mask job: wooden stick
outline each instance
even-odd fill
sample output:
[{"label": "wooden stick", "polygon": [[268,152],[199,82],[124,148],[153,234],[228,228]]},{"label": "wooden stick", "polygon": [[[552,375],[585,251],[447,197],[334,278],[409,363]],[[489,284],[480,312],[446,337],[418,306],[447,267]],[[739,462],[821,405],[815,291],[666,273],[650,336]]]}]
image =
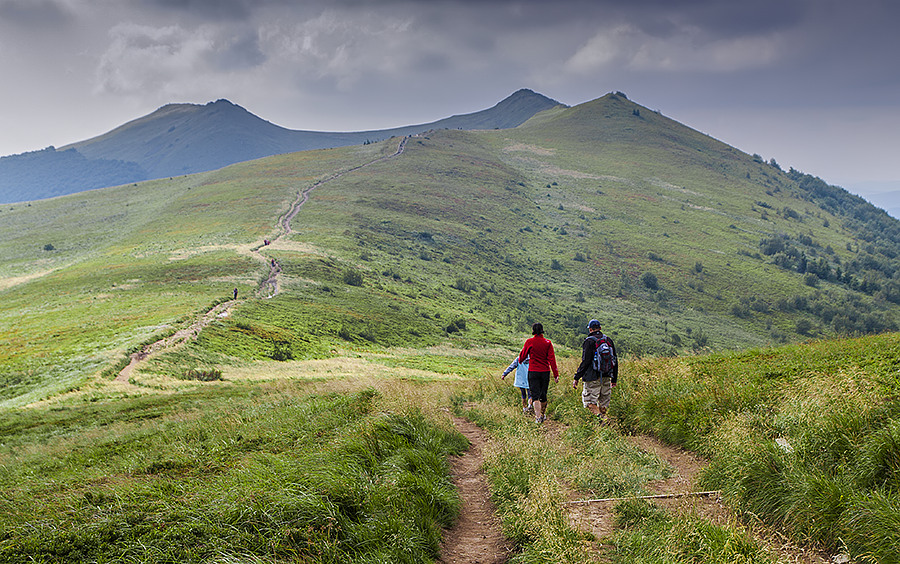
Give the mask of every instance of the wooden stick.
[{"label": "wooden stick", "polygon": [[580,504],[596,502],[603,502],[622,501],[642,499],[654,499],[673,498],[693,496],[708,496],[721,493],[721,490],[712,490],[714,491],[695,492],[679,493],[629,497],[581,500],[569,501],[568,504]]}]

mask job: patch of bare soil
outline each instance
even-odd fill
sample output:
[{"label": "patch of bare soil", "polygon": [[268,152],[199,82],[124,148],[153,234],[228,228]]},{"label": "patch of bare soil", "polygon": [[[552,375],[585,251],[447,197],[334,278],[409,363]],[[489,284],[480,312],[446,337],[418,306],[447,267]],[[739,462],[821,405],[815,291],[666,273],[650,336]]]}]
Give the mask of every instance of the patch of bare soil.
[{"label": "patch of bare soil", "polygon": [[[708,462],[702,458],[682,449],[668,445],[651,436],[632,436],[628,440],[643,450],[654,454],[672,466],[674,473],[667,479],[651,481],[647,486],[653,495],[666,496],[651,500],[656,504],[673,512],[682,512],[698,515],[711,522],[720,525],[742,526],[723,504],[719,495],[681,495],[698,492],[695,486],[696,478]],[[813,549],[798,547],[776,531],[760,525],[743,526],[750,534],[767,547],[779,563],[802,564],[827,564],[830,560],[826,555]],[[603,538],[613,533],[613,509],[618,499],[584,504],[573,504],[569,512],[572,524],[596,536],[598,552],[603,546]]]},{"label": "patch of bare soil", "polygon": [[[402,155],[408,138],[404,137],[400,140],[396,152],[342,172],[337,173],[328,178],[319,181],[299,193],[287,212],[278,222],[282,232],[271,241],[266,240],[265,244],[249,249],[250,255],[266,262],[269,266],[269,273],[266,280],[262,282],[257,290],[257,296],[269,299],[279,294],[278,276],[282,271],[280,264],[274,259],[264,257],[259,249],[277,242],[286,235],[292,233],[291,222],[309,198],[312,191],[323,184],[376,163]],[[237,302],[237,293],[235,299],[216,306],[205,314],[193,324],[169,337],[143,347],[141,351],[132,354],[128,365],[116,376],[115,381],[128,383],[132,373],[139,364],[154,353],[185,342],[196,337],[200,331],[217,317],[226,316]]]},{"label": "patch of bare soil", "polygon": [[441,545],[441,553],[438,562],[442,564],[502,564],[508,561],[512,546],[502,533],[500,520],[496,513],[496,508],[490,498],[486,480],[482,471],[483,459],[483,448],[486,443],[486,434],[475,424],[462,418],[452,417],[454,425],[470,441],[470,447],[463,455],[451,457],[451,473],[453,481],[458,490],[462,503],[460,517],[453,527],[445,531]]},{"label": "patch of bare soil", "polygon": [[217,305],[207,312],[191,325],[174,333],[173,335],[143,347],[141,351],[132,354],[130,363],[116,376],[115,380],[119,382],[128,382],[131,374],[138,364],[154,353],[185,342],[196,337],[202,329],[209,325],[216,318],[228,315],[236,300],[231,300]]}]

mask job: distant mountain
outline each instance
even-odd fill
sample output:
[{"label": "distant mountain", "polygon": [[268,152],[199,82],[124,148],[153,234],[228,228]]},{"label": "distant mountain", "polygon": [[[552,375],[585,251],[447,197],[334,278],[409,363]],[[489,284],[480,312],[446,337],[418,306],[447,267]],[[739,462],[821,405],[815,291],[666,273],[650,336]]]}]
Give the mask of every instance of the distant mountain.
[{"label": "distant mountain", "polygon": [[515,127],[542,111],[562,104],[528,89],[521,89],[491,108],[473,113],[454,116],[430,123],[383,130],[352,132],[323,132],[292,130],[275,125],[226,100],[220,100],[203,105],[189,104],[170,104],[97,137],[63,147],[0,158],[0,204],[46,198],[102,187],[213,170],[235,163],[278,154],[360,144],[437,129],[503,129]]}]

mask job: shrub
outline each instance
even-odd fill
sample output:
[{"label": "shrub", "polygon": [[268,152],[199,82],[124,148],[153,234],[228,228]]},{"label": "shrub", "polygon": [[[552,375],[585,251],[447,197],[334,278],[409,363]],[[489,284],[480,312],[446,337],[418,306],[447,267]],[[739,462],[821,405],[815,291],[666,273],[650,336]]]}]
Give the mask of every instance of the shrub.
[{"label": "shrub", "polygon": [[463,277],[458,277],[455,281],[452,287],[464,292],[469,293],[475,290],[477,286],[474,282],[468,279]]},{"label": "shrub", "polygon": [[292,350],[291,342],[287,341],[275,341],[273,344],[273,350],[270,356],[273,360],[280,361],[286,361],[294,358]]},{"label": "shrub", "polygon": [[658,279],[657,279],[656,275],[649,271],[644,273],[641,277],[641,282],[649,289],[655,291],[659,289]]},{"label": "shrub", "polygon": [[219,369],[213,368],[208,369],[189,369],[184,372],[181,379],[188,380],[193,380],[205,382],[222,380],[222,373]]},{"label": "shrub", "polygon": [[344,282],[349,285],[359,287],[363,286],[363,279],[362,274],[355,270],[349,269],[344,272],[343,277]]}]

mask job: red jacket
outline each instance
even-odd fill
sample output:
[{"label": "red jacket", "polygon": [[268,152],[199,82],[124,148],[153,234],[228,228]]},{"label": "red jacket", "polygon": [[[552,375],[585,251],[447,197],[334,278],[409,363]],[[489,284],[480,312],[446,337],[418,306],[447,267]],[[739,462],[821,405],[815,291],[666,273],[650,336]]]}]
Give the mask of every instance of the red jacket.
[{"label": "red jacket", "polygon": [[542,335],[536,335],[526,341],[519,356],[519,361],[522,362],[530,356],[529,371],[534,372],[541,372],[552,371],[554,378],[558,378],[559,375],[552,343]]}]

